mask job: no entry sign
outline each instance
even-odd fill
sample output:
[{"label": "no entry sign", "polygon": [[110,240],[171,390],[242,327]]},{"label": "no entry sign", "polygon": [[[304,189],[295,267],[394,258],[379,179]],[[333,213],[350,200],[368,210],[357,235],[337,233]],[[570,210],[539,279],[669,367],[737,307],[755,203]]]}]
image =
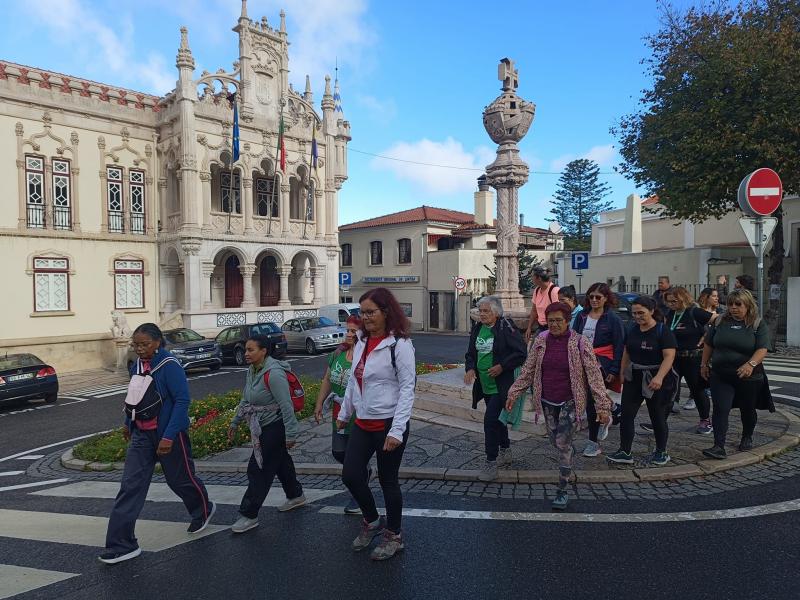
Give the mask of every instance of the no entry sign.
[{"label": "no entry sign", "polygon": [[776,172],[768,168],[760,168],[743,179],[738,189],[738,202],[741,209],[745,214],[756,217],[770,215],[777,209],[781,202],[783,190],[780,178]]}]

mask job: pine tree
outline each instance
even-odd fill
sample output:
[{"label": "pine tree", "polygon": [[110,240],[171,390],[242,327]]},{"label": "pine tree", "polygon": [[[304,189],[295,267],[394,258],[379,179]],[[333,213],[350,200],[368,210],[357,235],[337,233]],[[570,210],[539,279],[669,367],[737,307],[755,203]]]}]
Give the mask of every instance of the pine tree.
[{"label": "pine tree", "polygon": [[566,250],[588,250],[591,246],[591,232],[592,224],[597,222],[599,213],[611,209],[613,204],[602,199],[610,193],[610,188],[606,183],[598,181],[599,167],[596,162],[588,159],[576,159],[567,164],[558,181],[558,187],[554,195],[554,205],[550,212],[555,216],[552,220],[557,221],[564,229]]}]

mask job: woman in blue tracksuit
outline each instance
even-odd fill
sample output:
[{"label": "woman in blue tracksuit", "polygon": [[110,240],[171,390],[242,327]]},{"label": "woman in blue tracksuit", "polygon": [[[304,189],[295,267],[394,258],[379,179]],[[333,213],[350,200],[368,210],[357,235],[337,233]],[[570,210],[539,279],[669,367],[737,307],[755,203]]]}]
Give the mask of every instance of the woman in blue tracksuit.
[{"label": "woman in blue tracksuit", "polygon": [[[591,342],[595,354],[600,364],[606,387],[616,392],[620,391],[620,377],[621,361],[624,350],[624,329],[621,321],[612,308],[618,303],[616,297],[607,284],[598,282],[591,285],[586,294],[583,311],[577,315],[573,327],[576,332],[585,336]],[[598,439],[600,425],[597,421],[594,401],[590,396],[586,406],[587,420],[589,424],[589,440],[583,452],[584,456],[590,457],[600,455],[602,451]],[[603,432],[607,434],[607,426]]]},{"label": "woman in blue tracksuit", "polygon": [[101,562],[113,564],[134,558],[141,553],[134,531],[136,521],[144,505],[156,462],[161,464],[167,484],[183,501],[191,517],[188,533],[195,534],[205,529],[217,506],[210,501],[204,484],[196,475],[187,431],[190,425],[188,411],[190,400],[187,378],[181,365],[165,348],[162,331],[153,323],[144,323],[133,332],[132,343],[138,358],[130,374],[151,374],[163,404],[157,417],[145,421],[126,417],[124,436],[129,442],[120,489],[109,519],[104,553],[98,557]]}]

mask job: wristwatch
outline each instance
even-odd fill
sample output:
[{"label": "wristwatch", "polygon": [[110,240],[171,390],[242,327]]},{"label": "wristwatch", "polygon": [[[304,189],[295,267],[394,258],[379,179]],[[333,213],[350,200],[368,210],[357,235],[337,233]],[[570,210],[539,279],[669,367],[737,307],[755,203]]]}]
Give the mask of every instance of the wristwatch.
[{"label": "wristwatch", "polygon": [[752,368],[756,368],[758,365],[759,364],[751,360],[747,362]]}]

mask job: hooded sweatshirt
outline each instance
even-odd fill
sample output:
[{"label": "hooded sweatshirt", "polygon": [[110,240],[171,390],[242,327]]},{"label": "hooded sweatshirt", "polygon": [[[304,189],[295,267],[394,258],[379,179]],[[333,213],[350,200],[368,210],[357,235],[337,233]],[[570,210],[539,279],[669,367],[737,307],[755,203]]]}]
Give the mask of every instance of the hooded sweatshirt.
[{"label": "hooded sweatshirt", "polygon": [[[298,434],[299,426],[295,415],[286,374],[291,369],[288,362],[276,360],[272,357],[267,357],[258,370],[253,365],[248,369],[242,399],[230,427],[237,427],[242,418],[242,409],[251,406],[263,408],[259,416],[259,423],[264,427],[282,419],[285,427],[287,441],[294,441]],[[269,370],[269,387],[265,387],[264,376]]]}]

